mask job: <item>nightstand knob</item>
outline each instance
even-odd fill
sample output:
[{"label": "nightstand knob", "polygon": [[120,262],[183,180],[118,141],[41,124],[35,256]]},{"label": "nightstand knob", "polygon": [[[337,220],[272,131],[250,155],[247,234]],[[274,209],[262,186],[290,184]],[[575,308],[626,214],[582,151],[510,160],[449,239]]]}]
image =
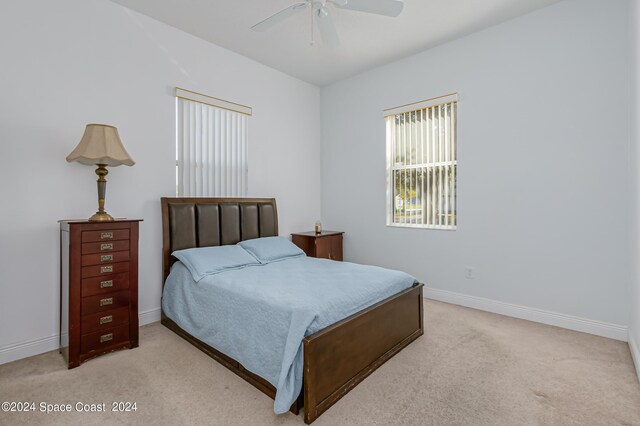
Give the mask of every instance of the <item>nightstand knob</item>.
[{"label": "nightstand knob", "polygon": [[100,238],[103,239],[112,239],[113,237],[113,232],[103,232],[100,234]]}]

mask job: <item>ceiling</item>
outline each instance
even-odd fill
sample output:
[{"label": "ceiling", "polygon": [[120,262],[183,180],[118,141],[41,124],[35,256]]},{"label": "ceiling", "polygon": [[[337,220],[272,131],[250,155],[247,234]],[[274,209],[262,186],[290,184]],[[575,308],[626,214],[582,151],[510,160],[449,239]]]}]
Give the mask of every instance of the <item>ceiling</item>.
[{"label": "ceiling", "polygon": [[558,0],[404,0],[404,9],[398,18],[393,18],[337,8],[328,5],[340,38],[340,45],[334,48],[322,45],[315,29],[316,44],[310,46],[310,12],[304,12],[292,17],[263,33],[253,31],[249,27],[300,0],[111,0],[122,5],[288,74],[316,85],[323,86],[420,51],[558,2]]}]

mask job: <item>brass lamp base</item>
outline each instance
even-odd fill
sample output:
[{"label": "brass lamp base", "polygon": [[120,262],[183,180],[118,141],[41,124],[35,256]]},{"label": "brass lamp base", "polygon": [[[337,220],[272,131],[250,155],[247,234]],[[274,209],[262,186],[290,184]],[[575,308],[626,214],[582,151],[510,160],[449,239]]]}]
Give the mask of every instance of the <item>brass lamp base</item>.
[{"label": "brass lamp base", "polygon": [[114,219],[112,216],[105,212],[97,212],[89,218],[89,221],[103,222],[106,221],[113,221]]},{"label": "brass lamp base", "polygon": [[98,176],[97,184],[98,194],[98,201],[99,209],[94,215],[89,218],[89,221],[103,222],[106,221],[114,221],[113,217],[108,214],[104,209],[105,198],[106,192],[106,181],[105,177],[108,173],[107,169],[105,164],[97,164],[98,168],[94,171]]}]

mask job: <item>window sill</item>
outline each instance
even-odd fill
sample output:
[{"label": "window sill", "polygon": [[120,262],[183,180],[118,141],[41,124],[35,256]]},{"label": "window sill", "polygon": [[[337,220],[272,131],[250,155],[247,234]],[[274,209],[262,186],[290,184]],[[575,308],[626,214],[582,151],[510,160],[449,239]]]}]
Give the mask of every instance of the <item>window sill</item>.
[{"label": "window sill", "polygon": [[433,225],[430,226],[413,224],[408,224],[386,223],[386,227],[403,228],[421,229],[428,230],[454,231],[457,230],[457,226]]}]

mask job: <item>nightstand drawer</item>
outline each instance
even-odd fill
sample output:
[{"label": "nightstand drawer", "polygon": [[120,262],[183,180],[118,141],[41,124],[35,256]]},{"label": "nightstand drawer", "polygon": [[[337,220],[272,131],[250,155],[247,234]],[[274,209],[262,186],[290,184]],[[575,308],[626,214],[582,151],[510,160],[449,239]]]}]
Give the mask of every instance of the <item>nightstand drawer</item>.
[{"label": "nightstand drawer", "polygon": [[315,239],[315,256],[319,258],[324,258],[332,260],[342,260],[343,256],[342,251],[342,234],[319,238]]},{"label": "nightstand drawer", "polygon": [[121,307],[129,307],[129,291],[125,290],[126,291],[121,291],[83,298],[81,304],[81,315],[85,315],[115,309]]},{"label": "nightstand drawer", "polygon": [[318,234],[312,232],[292,233],[292,242],[302,249],[308,257],[324,258],[337,261],[343,261],[343,231],[324,231]]},{"label": "nightstand drawer", "polygon": [[128,273],[120,273],[108,276],[88,278],[82,280],[82,284],[81,297],[85,297],[117,291],[124,290],[129,288],[129,277]]},{"label": "nightstand drawer", "polygon": [[125,342],[129,340],[129,325],[125,324],[120,326],[92,333],[82,336],[81,347],[82,354],[95,350],[99,350],[114,345]]},{"label": "nightstand drawer", "polygon": [[129,311],[128,307],[123,307],[121,308],[82,316],[81,326],[82,328],[81,332],[83,335],[92,332],[103,330],[124,324],[128,324],[129,320]]},{"label": "nightstand drawer", "polygon": [[81,254],[102,253],[108,253],[112,252],[125,250],[129,251],[129,240],[117,240],[119,241],[105,242],[103,241],[97,242],[82,243]]},{"label": "nightstand drawer", "polygon": [[99,241],[106,242],[118,240],[129,240],[129,229],[115,229],[113,230],[87,231],[82,231],[82,243],[91,242],[95,242]]},{"label": "nightstand drawer", "polygon": [[81,264],[85,266],[103,264],[126,261],[130,259],[130,255],[129,251],[117,251],[119,252],[106,253],[102,253],[88,254],[82,255],[82,259]]},{"label": "nightstand drawer", "polygon": [[82,278],[84,278],[109,275],[124,272],[128,272],[130,267],[129,262],[119,262],[106,265],[102,265],[88,266],[82,267]]}]

